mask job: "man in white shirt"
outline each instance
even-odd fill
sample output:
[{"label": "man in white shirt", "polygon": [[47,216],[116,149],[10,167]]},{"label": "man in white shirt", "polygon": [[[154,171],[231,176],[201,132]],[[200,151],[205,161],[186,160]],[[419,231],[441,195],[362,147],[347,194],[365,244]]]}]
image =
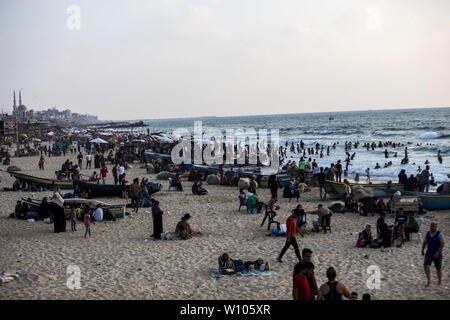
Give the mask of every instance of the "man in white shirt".
[{"label": "man in white shirt", "polygon": [[89,152],[86,156],[86,169],[87,169],[89,165],[89,169],[91,168],[92,160],[92,156]]},{"label": "man in white shirt", "polygon": [[100,204],[96,207],[98,208],[94,211],[92,216],[95,221],[102,221],[103,219],[103,209],[102,209]]},{"label": "man in white shirt", "polygon": [[122,181],[125,169],[123,165],[121,164],[119,168],[118,167],[119,180],[119,184]]}]

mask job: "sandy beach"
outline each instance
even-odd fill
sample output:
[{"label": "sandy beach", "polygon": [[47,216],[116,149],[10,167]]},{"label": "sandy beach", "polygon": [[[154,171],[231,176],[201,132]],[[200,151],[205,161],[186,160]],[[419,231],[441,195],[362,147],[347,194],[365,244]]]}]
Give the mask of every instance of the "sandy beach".
[{"label": "sandy beach", "polygon": [[[206,235],[183,241],[151,241],[152,217],[149,209],[140,208],[138,213],[116,221],[98,222],[92,225],[92,239],[83,239],[84,228],[80,220],[77,225],[77,232],[71,232],[69,221],[65,233],[53,234],[53,225],[39,221],[34,223],[8,218],[18,200],[22,197],[41,198],[52,195],[50,191],[30,193],[26,192],[0,192],[0,203],[3,209],[0,214],[0,271],[24,271],[27,275],[0,286],[0,299],[239,299],[292,299],[292,271],[297,259],[291,247],[285,255],[283,263],[275,262],[286,238],[266,236],[268,226],[260,227],[263,214],[249,214],[237,211],[239,205],[237,187],[205,186],[210,193],[204,197],[191,195],[191,182],[183,181],[184,192],[167,191],[168,181],[162,181],[163,190],[155,195],[164,213],[164,231],[174,231],[176,224],[185,213],[190,213],[192,227]],[[353,213],[336,214],[332,218],[331,233],[307,233],[304,238],[297,238],[301,249],[312,248],[317,281],[319,285],[326,281],[325,270],[332,265],[337,269],[338,278],[361,297],[363,293],[370,293],[373,299],[450,299],[449,280],[449,259],[445,248],[443,255],[443,283],[438,287],[435,270],[432,266],[432,286],[426,289],[420,242],[416,239],[388,252],[377,249],[355,247],[357,234],[369,222],[375,232],[376,216],[363,217]],[[260,258],[269,262],[276,275],[261,277],[240,277],[213,279],[209,270],[217,267],[217,257],[224,252],[229,252],[233,259],[254,260]],[[66,158],[76,163],[75,153],[67,156],[46,158],[46,171],[38,170],[38,157],[11,158],[11,164],[19,167],[27,174],[43,177],[53,177]],[[81,270],[81,290],[71,290],[66,286],[68,265],[78,265]],[[366,270],[369,265],[378,265],[381,271],[381,289],[367,289],[366,282],[369,276]],[[444,236],[450,237],[450,211],[438,211],[433,217]],[[290,203],[279,193],[278,220],[283,223],[296,205],[295,200]],[[319,203],[318,188],[304,195],[300,200],[306,211],[315,209]],[[129,181],[136,177],[150,176],[135,162],[127,172]],[[2,165],[1,187],[11,187],[14,181]],[[257,189],[262,201],[268,201],[271,193],[268,189]],[[426,218],[422,230],[423,236],[428,230],[432,218]],[[108,199],[99,199],[111,203],[125,203],[121,198]],[[308,215],[307,218],[309,229],[315,216]],[[90,174],[93,170],[83,169],[81,173]],[[391,216],[387,224],[394,223]],[[110,173],[108,184],[113,181]]]}]

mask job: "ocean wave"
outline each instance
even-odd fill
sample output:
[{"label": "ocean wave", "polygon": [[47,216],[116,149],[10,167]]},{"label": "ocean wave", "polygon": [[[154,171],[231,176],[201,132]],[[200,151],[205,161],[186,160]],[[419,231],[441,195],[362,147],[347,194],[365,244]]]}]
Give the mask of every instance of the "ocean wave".
[{"label": "ocean wave", "polygon": [[439,149],[441,153],[450,154],[450,147],[446,146],[433,145],[431,146],[424,146],[416,148],[414,148],[414,151],[433,151],[437,152]]},{"label": "ocean wave", "polygon": [[420,139],[436,139],[448,136],[438,132],[427,132],[422,134],[417,138]]},{"label": "ocean wave", "polygon": [[398,134],[390,132],[383,131],[381,132],[373,132],[373,135],[385,137],[393,136],[397,136]]}]

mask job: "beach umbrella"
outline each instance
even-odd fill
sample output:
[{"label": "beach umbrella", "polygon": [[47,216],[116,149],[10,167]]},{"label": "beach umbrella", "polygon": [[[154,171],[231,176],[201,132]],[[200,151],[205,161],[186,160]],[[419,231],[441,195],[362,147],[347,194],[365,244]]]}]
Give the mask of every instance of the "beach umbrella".
[{"label": "beach umbrella", "polygon": [[97,139],[90,140],[90,143],[93,143],[104,144],[108,142],[100,138],[95,138]]}]

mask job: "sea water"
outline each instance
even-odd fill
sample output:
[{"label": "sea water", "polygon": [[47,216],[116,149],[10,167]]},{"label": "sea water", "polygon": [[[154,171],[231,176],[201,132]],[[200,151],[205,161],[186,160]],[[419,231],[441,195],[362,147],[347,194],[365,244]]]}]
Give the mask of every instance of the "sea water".
[{"label": "sea water", "polygon": [[[434,177],[436,182],[444,182],[450,180],[447,176],[450,172],[450,108],[440,108],[366,111],[314,113],[226,117],[210,117],[191,119],[145,120],[151,132],[165,132],[170,133],[177,128],[186,128],[193,133],[194,121],[202,120],[203,129],[207,127],[215,127],[221,129],[225,135],[225,129],[279,129],[281,143],[289,142],[287,157],[298,162],[300,155],[289,153],[290,142],[298,143],[301,139],[308,146],[312,147],[318,142],[324,146],[324,158],[306,153],[306,158],[315,159],[319,166],[328,167],[340,159],[345,169],[344,161],[346,157],[344,147],[345,141],[360,142],[359,148],[347,151],[351,154],[356,151],[356,155],[349,168],[349,177],[353,178],[356,173],[360,173],[360,181],[365,182],[365,169],[370,168],[371,176],[378,180],[388,180],[397,181],[397,176],[401,169],[405,169],[408,176],[412,174],[416,175],[419,165],[423,170],[427,159],[430,163],[430,170]],[[404,146],[393,148],[389,146],[367,151],[362,145],[367,142],[380,142],[390,141],[403,144],[408,147],[409,164],[401,165],[401,160],[404,156]],[[439,149],[444,160],[442,164],[438,163],[437,154]],[[392,161],[393,165],[383,169],[384,163]],[[326,146],[330,146],[330,156],[326,155]],[[385,159],[384,152],[386,148],[389,153],[389,158]],[[377,161],[382,168],[374,169]],[[334,143],[338,143],[334,151],[331,147]],[[397,151],[397,158],[392,157]],[[141,129],[147,132],[147,127]]]}]

